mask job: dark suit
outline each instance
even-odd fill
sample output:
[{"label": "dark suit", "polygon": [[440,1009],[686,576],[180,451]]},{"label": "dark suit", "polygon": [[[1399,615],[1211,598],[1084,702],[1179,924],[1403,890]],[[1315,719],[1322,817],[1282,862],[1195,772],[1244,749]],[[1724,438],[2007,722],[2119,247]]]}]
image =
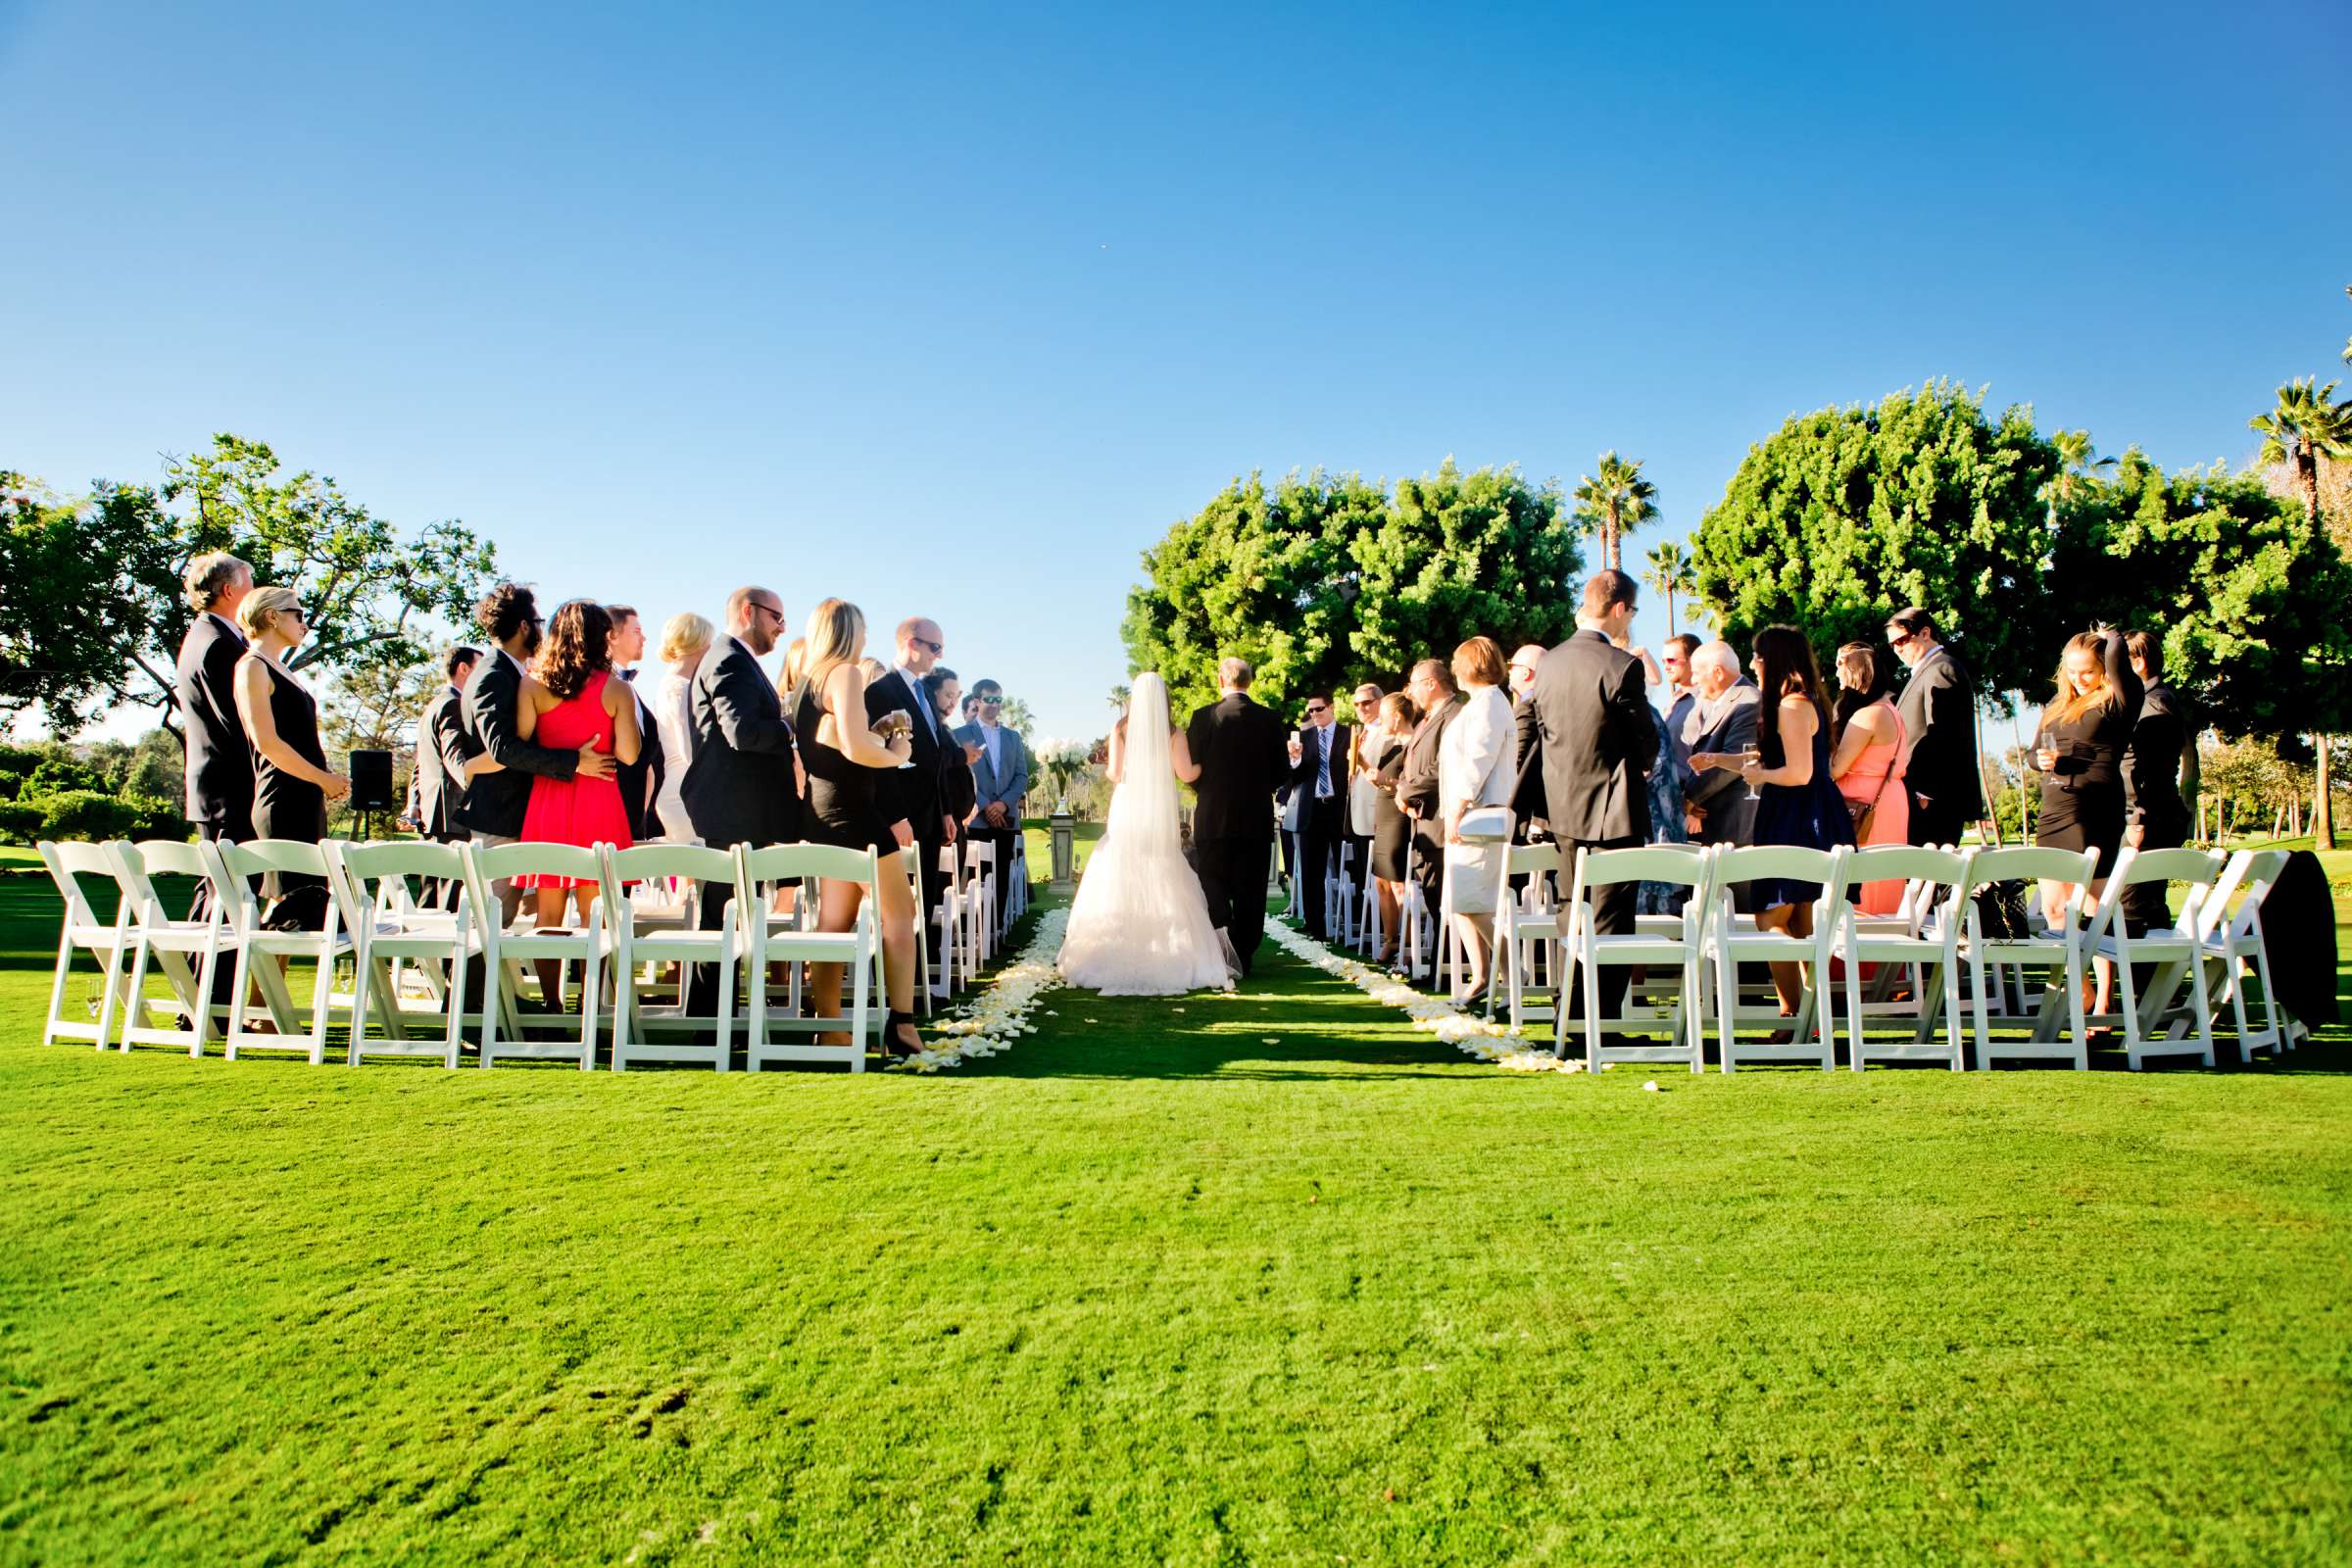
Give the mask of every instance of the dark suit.
[{"label": "dark suit", "polygon": [[1535,722],[1531,702],[1524,695],[1514,706],[1515,747],[1515,781],[1510,803],[1517,839],[1528,842],[1530,825],[1547,822],[1538,727]]},{"label": "dark suit", "polygon": [[251,840],[255,780],[253,753],[234,700],[235,668],[246,650],[245,640],[215,613],[200,613],[185,632],[176,660],[174,693],[185,748],[185,814],[205,839]]},{"label": "dark suit", "polygon": [[[649,704],[638,699],[637,715],[641,733],[641,749],[636,762],[615,762],[615,780],[619,788],[632,840],[641,844],[668,830],[661,821],[653,804],[662,785],[666,769],[660,730]],[[631,672],[624,672],[622,677],[626,682]]]},{"label": "dark suit", "polygon": [[886,818],[905,819],[918,848],[925,903],[917,917],[917,934],[936,951],[938,934],[929,917],[945,890],[946,880],[939,868],[944,827],[943,779],[946,753],[953,749],[960,760],[960,745],[948,744],[947,723],[936,712],[918,680],[910,681],[904,671],[895,667],[866,687],[865,706],[869,722],[896,710],[906,710],[911,721],[909,765],[882,775],[876,795]]},{"label": "dark suit", "polygon": [[1965,826],[1982,815],[1983,803],[1974,719],[1975,691],[1967,667],[1947,646],[1938,645],[1914,665],[1897,703],[1905,734],[1914,738],[1905,780],[1911,795],[1910,842],[1916,845],[1957,843]]},{"label": "dark suit", "polygon": [[1734,770],[1719,768],[1700,773],[1687,765],[1690,753],[1737,754],[1756,745],[1761,705],[1759,688],[1743,677],[1718,699],[1700,701],[1687,719],[1682,781],[1686,805],[1704,813],[1696,843],[1739,845],[1749,843],[1756,802],[1749,799],[1743,777]]},{"label": "dark suit", "polygon": [[[2190,816],[2179,785],[2183,756],[2191,756],[2189,728],[2180,699],[2170,686],[2158,680],[2145,687],[2125,759],[2124,775],[2128,808],[2127,823],[2141,830],[2140,849],[2179,848],[2186,842]],[[2125,889],[2121,906],[2133,932],[2172,925],[2167,884],[2147,881]]]},{"label": "dark suit", "polygon": [[1396,792],[1400,811],[1409,805],[1413,809],[1411,836],[1413,881],[1420,887],[1433,918],[1442,902],[1445,856],[1438,820],[1440,786],[1440,754],[1445,733],[1466,705],[1457,693],[1444,698],[1430,715],[1425,715],[1407,745]]},{"label": "dark suit", "polygon": [[1212,924],[1225,931],[1247,976],[1263,934],[1267,884],[1274,832],[1272,797],[1290,769],[1284,728],[1276,715],[1242,693],[1233,693],[1192,714],[1185,731],[1191,759],[1200,766],[1193,839],[1197,865]]},{"label": "dark suit", "polygon": [[[709,846],[721,849],[794,842],[801,838],[802,808],[794,772],[796,742],[778,692],[749,649],[731,636],[723,636],[697,667],[690,693],[693,758],[680,789],[694,832]],[[734,892],[731,884],[703,884],[700,928],[713,931],[722,925]],[[715,1005],[716,972],[708,964],[696,966],[689,996],[689,1011],[709,1014]]]},{"label": "dark suit", "polygon": [[[1658,752],[1656,718],[1647,698],[1645,673],[1640,661],[1596,631],[1580,629],[1540,661],[1528,703],[1535,714],[1550,824],[1572,873],[1579,850],[1639,846],[1649,840],[1646,777]],[[1601,888],[1592,899],[1593,929],[1603,935],[1635,931],[1637,883],[1625,882]],[[1619,967],[1602,969],[1599,1001],[1603,1017],[1618,1013],[1630,975]],[[1582,1015],[1582,984],[1570,996],[1572,1011]]]},{"label": "dark suit", "polygon": [[[1299,727],[1295,736],[1301,749],[1301,760],[1288,768],[1289,787],[1304,796],[1300,832],[1300,885],[1308,934],[1319,939],[1326,937],[1323,890],[1329,863],[1347,833],[1348,782],[1349,727],[1335,722],[1328,730],[1312,724]],[[1319,794],[1326,746],[1331,794]]]},{"label": "dark suit", "polygon": [[513,839],[519,835],[535,776],[568,779],[575,775],[579,760],[577,750],[552,750],[521,739],[514,730],[522,674],[513,658],[500,649],[487,652],[467,680],[462,703],[463,727],[471,757],[487,754],[501,764],[501,770],[476,775],[466,784],[456,821],[471,834]]},{"label": "dark suit", "polygon": [[[466,767],[476,753],[464,727],[462,691],[448,685],[428,705],[417,720],[416,761],[411,778],[418,832],[425,838],[440,843],[458,842],[468,835],[458,819]],[[453,881],[440,881],[427,891],[436,907],[454,908],[459,886]]]}]

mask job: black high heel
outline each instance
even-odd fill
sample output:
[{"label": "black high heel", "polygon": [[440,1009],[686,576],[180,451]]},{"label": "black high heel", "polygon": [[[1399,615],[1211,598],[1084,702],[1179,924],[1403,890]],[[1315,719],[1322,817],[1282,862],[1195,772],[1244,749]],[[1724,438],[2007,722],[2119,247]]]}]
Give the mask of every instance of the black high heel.
[{"label": "black high heel", "polygon": [[[913,1055],[926,1048],[921,1039],[919,1021],[914,1014],[894,1009],[888,1013],[884,1034],[885,1054],[894,1058]],[[910,1045],[901,1038],[899,1031],[902,1024],[914,1032],[914,1043]]]}]

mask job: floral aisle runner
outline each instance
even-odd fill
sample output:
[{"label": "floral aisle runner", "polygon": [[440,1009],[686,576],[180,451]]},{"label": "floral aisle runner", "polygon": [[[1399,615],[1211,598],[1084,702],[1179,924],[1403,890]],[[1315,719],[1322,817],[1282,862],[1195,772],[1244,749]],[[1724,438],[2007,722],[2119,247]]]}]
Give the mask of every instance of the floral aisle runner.
[{"label": "floral aisle runner", "polygon": [[1000,969],[960,1016],[929,1025],[928,1033],[950,1037],[948,1041],[906,1057],[903,1066],[918,1072],[929,1073],[1006,1051],[1017,1037],[1034,1033],[1037,1027],[1027,1020],[1045,995],[1062,984],[1055,963],[1069,916],[1064,906],[1042,912],[1028,942],[1005,967]]},{"label": "floral aisle runner", "polygon": [[1461,1012],[1446,999],[1416,991],[1383,969],[1339,953],[1280,920],[1268,925],[1266,934],[1282,949],[1308,964],[1351,984],[1376,1003],[1401,1009],[1418,1025],[1471,1056],[1512,1070],[1574,1073],[1585,1069],[1581,1060],[1555,1058],[1548,1050],[1529,1050],[1524,1036],[1513,1032],[1507,1025]]}]

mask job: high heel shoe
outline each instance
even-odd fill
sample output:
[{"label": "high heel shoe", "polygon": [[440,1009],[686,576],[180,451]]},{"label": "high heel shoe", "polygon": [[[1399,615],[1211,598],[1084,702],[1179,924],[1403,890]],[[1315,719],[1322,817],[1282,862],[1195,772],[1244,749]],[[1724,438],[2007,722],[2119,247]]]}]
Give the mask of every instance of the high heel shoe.
[{"label": "high heel shoe", "polygon": [[[883,1040],[886,1054],[894,1058],[913,1055],[926,1048],[920,1036],[919,1021],[913,1014],[893,1009],[888,1013]],[[911,1044],[900,1035],[902,1025],[913,1034]]]}]

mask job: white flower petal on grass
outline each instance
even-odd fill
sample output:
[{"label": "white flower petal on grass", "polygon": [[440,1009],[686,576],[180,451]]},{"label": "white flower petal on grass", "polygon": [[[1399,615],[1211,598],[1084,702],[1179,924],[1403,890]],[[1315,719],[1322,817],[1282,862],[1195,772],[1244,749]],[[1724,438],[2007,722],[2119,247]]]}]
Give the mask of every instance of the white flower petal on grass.
[{"label": "white flower petal on grass", "polygon": [[1642,1088],[1644,1092],[1655,1093],[1660,1092],[1660,1086],[1654,1081],[1645,1081]]}]

